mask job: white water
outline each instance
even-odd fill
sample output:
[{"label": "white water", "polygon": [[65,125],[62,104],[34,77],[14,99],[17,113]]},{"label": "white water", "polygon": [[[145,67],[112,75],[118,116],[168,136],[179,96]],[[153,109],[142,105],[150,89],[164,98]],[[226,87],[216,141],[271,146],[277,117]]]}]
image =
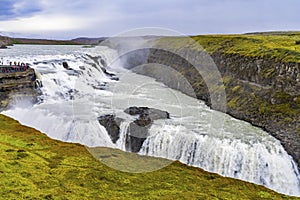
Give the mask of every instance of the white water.
[{"label": "white water", "polygon": [[[143,144],[140,154],[162,157],[181,161],[185,163],[227,176],[233,177],[264,185],[279,192],[296,196],[300,196],[299,174],[296,165],[277,140],[270,136],[265,132],[246,123],[219,112],[213,111],[202,103],[177,91],[172,90],[150,78],[134,74],[123,69],[117,64],[111,69],[120,77],[120,81],[111,81],[101,70],[99,65],[93,66],[94,62],[85,54],[100,55],[107,62],[117,55],[114,50],[104,47],[98,47],[94,49],[84,49],[79,46],[29,46],[16,45],[11,49],[0,52],[5,61],[21,61],[31,63],[34,68],[41,73],[41,78],[43,83],[41,103],[29,106],[27,102],[22,101],[15,103],[12,108],[2,113],[17,119],[23,124],[39,129],[50,137],[64,141],[81,143],[90,146],[102,146],[119,148],[125,151],[125,135],[132,117],[121,111],[131,106],[146,106],[168,111],[172,115],[170,120],[156,120],[150,131],[150,135]],[[114,113],[119,117],[126,119],[121,125],[121,138],[113,145],[105,129],[97,121],[98,116]],[[69,65],[75,72],[63,68],[62,61],[67,61]],[[101,90],[104,86],[105,90]]]}]

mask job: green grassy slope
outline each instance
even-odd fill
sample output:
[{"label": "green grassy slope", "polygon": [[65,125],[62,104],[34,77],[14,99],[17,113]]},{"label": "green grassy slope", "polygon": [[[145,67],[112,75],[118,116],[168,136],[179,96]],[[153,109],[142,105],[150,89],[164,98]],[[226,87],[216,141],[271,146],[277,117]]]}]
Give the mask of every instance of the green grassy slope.
[{"label": "green grassy slope", "polygon": [[279,61],[286,62],[300,62],[300,32],[284,32],[276,34],[268,33],[256,34],[234,35],[203,35],[191,37],[200,43],[209,53],[217,52],[222,52],[226,54],[238,54],[246,56],[257,57],[265,57],[274,58]]},{"label": "green grassy slope", "polygon": [[[216,52],[231,55],[235,54],[248,57],[265,58],[275,59],[276,61],[285,62],[300,62],[300,32],[285,32],[281,33],[275,34],[270,33],[254,34],[243,34],[221,35],[204,35],[192,36],[191,38],[198,42],[210,55]],[[174,48],[179,48],[186,47],[193,48],[193,44],[187,44],[188,39],[183,41],[181,37],[166,37],[159,40],[159,44],[163,47],[171,43]]]},{"label": "green grassy slope", "polygon": [[[48,138],[47,136],[31,128],[22,126],[16,121],[2,115],[0,116],[0,199],[298,199],[276,193],[264,187],[229,178],[225,178],[215,174],[206,172],[200,169],[189,167],[178,162],[175,162],[167,167],[157,171],[147,173],[135,174],[121,172],[110,168],[100,162],[96,161],[83,145],[75,144],[65,143]],[[132,155],[135,160],[138,156],[122,152],[117,150],[110,150],[103,148],[106,155],[101,157],[104,159],[119,161],[123,159],[125,154],[130,157]]]},{"label": "green grassy slope", "polygon": [[15,44],[28,44],[45,45],[80,45],[80,43],[74,41],[68,40],[56,40],[40,39],[36,39],[18,38],[13,38],[11,39],[14,45]]}]

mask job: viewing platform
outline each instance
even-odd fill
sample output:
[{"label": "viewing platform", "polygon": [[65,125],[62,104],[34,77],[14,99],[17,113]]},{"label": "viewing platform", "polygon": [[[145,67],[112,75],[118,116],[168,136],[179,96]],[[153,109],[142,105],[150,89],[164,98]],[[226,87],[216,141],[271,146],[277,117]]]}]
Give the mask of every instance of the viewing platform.
[{"label": "viewing platform", "polygon": [[0,74],[10,73],[23,72],[27,71],[30,68],[28,64],[21,63],[23,64],[19,65],[0,65]]},{"label": "viewing platform", "polygon": [[5,91],[26,87],[34,87],[34,85],[36,78],[35,71],[34,69],[29,67],[29,65],[0,65],[0,91]]}]

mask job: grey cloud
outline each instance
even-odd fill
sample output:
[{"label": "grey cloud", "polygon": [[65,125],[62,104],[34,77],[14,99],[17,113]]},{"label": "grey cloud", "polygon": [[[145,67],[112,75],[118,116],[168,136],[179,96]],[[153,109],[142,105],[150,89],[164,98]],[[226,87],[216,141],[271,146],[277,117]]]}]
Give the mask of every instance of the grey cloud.
[{"label": "grey cloud", "polygon": [[[113,35],[128,29],[144,27],[161,27],[170,28],[186,34],[219,33],[239,33],[253,31],[280,30],[289,29],[299,30],[300,26],[300,15],[297,13],[300,6],[300,1],[296,0],[288,0],[284,1],[280,0],[213,0],[142,0],[79,0],[45,0],[46,3],[37,5],[33,10],[28,10],[20,11],[20,16],[32,13],[36,13],[39,9],[41,13],[62,14],[72,16],[81,17],[87,20],[86,23],[91,25],[83,29],[79,29],[73,32],[66,32],[62,30],[56,33],[50,33],[61,37],[94,36],[108,36]],[[8,5],[6,15],[9,15],[10,9]],[[32,0],[22,0],[25,2],[37,2]],[[3,2],[16,2],[4,0]],[[1,12],[6,12],[0,9]]]}]

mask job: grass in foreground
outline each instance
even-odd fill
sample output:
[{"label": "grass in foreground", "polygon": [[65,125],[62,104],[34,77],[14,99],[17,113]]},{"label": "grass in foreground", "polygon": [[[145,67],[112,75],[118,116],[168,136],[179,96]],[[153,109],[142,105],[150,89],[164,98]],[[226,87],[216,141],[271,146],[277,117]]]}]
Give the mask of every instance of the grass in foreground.
[{"label": "grass in foreground", "polygon": [[[48,138],[47,136],[33,129],[21,125],[16,121],[2,115],[0,117],[0,199],[298,199],[280,194],[261,186],[229,178],[222,177],[216,174],[206,172],[203,170],[187,166],[176,161],[167,167],[157,171],[146,173],[137,174],[121,172],[110,168],[95,159],[87,150],[83,145],[75,144],[65,143]],[[106,163],[112,162],[124,164],[124,157],[134,160],[143,159],[143,163],[147,165],[147,159],[154,159],[152,158],[142,158],[134,154],[130,154],[115,150],[104,148],[100,152],[100,148],[89,149]]]}]

